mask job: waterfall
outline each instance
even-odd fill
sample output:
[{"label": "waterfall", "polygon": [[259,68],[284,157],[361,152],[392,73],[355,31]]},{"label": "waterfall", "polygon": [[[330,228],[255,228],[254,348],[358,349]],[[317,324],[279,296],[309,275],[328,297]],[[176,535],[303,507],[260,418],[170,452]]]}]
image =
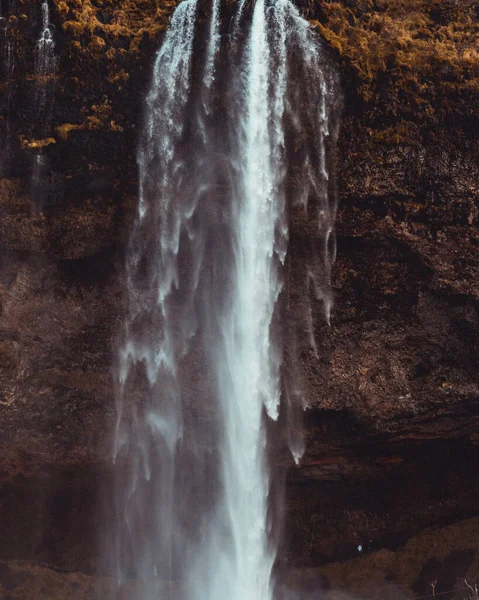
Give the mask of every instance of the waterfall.
[{"label": "waterfall", "polygon": [[[271,573],[275,555],[269,547],[267,523],[269,480],[266,465],[263,407],[272,419],[277,419],[279,399],[279,370],[270,341],[270,329],[274,308],[281,288],[276,269],[276,245],[283,248],[284,242],[276,238],[284,208],[281,186],[284,173],[281,163],[283,98],[286,72],[284,46],[269,46],[264,0],[257,0],[245,51],[240,79],[245,82],[241,95],[244,104],[237,136],[237,154],[232,158],[236,173],[231,212],[233,244],[231,302],[225,307],[219,324],[220,336],[211,363],[217,377],[223,433],[220,444],[222,492],[208,536],[204,543],[206,552],[197,563],[191,591],[191,598],[268,600],[271,596]],[[284,261],[284,252],[279,252],[279,261]]]},{"label": "waterfall", "polygon": [[0,9],[0,44],[1,66],[4,79],[7,81],[12,78],[14,69],[13,44],[10,32],[9,22],[7,17],[3,16],[1,8]]},{"label": "waterfall", "polygon": [[50,13],[48,0],[43,0],[41,7],[41,11],[42,19],[41,23],[40,34],[36,44],[35,53],[35,66],[36,86],[35,103],[41,115],[48,113],[54,89],[54,77],[56,70],[55,43],[54,41],[53,28],[50,22]]},{"label": "waterfall", "polygon": [[[43,0],[41,7],[41,22],[40,31],[35,48],[35,86],[33,99],[38,116],[33,132],[34,135],[40,138],[48,134],[51,120],[54,99],[56,66],[54,31],[50,19],[50,12],[48,0]],[[31,176],[31,196],[34,201],[38,211],[42,212],[46,199],[46,191],[48,186],[46,178],[48,167],[48,158],[40,148],[32,157]]]},{"label": "waterfall", "polygon": [[[234,35],[221,35],[220,0],[213,0],[204,49],[198,45],[197,0],[184,0],[176,9],[156,59],[145,109],[145,123],[138,154],[140,182],[138,211],[128,247],[126,265],[127,310],[120,346],[117,373],[117,416],[114,443],[116,519],[114,542],[104,552],[111,557],[116,583],[115,593],[142,600],[169,598],[181,600],[272,600],[274,596],[273,568],[276,558],[269,498],[271,488],[266,421],[279,422],[285,393],[288,414],[300,385],[288,361],[295,362],[288,345],[290,329],[277,326],[290,305],[287,278],[289,219],[296,214],[307,215],[314,257],[302,266],[298,278],[304,288],[307,324],[311,319],[310,297],[322,302],[327,320],[331,304],[330,273],[334,255],[335,198],[330,172],[337,129],[337,82],[316,35],[289,0],[258,0],[250,7],[241,1],[233,18]],[[301,441],[290,434],[291,448],[296,461],[301,457]],[[140,587],[127,595],[131,578]]]},{"label": "waterfall", "polygon": [[4,176],[7,173],[11,151],[12,135],[12,129],[10,123],[10,113],[12,97],[12,81],[14,74],[15,67],[13,38],[9,22],[8,17],[4,15],[0,5],[0,70],[2,81],[6,83],[6,91],[3,104],[1,108],[2,117],[0,123],[0,176]]}]

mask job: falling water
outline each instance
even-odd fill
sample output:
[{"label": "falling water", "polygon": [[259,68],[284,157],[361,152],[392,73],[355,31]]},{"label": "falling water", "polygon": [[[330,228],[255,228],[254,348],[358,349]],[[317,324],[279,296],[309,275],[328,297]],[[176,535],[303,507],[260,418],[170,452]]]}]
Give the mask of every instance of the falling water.
[{"label": "falling water", "polygon": [[1,8],[0,9],[0,44],[1,66],[4,77],[7,81],[12,78],[14,68],[13,45],[8,19],[7,17],[3,16]]},{"label": "falling water", "polygon": [[[290,214],[308,214],[316,256],[301,269],[305,295],[321,300],[328,319],[331,301],[329,273],[334,259],[333,228],[336,209],[329,172],[338,124],[333,110],[338,84],[314,32],[289,0],[257,0],[252,8],[241,2],[234,17],[234,35],[221,36],[220,0],[213,0],[205,50],[197,47],[197,0],[184,0],[176,9],[155,62],[151,86],[146,101],[145,127],[139,151],[140,189],[139,207],[127,254],[127,313],[119,357],[115,445],[117,521],[114,547],[108,548],[116,575],[116,594],[127,593],[129,578],[142,587],[127,597],[138,599],[221,600],[273,600],[272,570],[276,557],[269,517],[270,475],[268,471],[266,420],[279,421],[282,391],[298,389],[281,370],[282,361],[291,359],[275,330],[279,315],[288,308],[288,288],[282,289],[287,270]],[[302,444],[291,437],[293,454],[298,461]]]},{"label": "falling water", "polygon": [[[49,134],[49,130],[52,114],[54,96],[56,65],[55,46],[53,26],[50,22],[50,13],[48,0],[43,0],[41,7],[41,22],[40,33],[35,48],[35,71],[34,106],[38,117],[32,132],[34,136],[41,138]],[[41,149],[32,156],[31,177],[31,194],[38,211],[42,211],[46,201],[46,192],[48,188],[47,174],[48,158]]]},{"label": "falling water", "polygon": [[41,7],[41,13],[42,17],[40,34],[36,44],[35,53],[35,65],[36,87],[35,100],[37,109],[42,114],[48,111],[54,88],[54,77],[56,69],[55,44],[53,32],[53,28],[50,22],[50,13],[48,0],[43,0]]},{"label": "falling water", "polygon": [[[185,119],[190,88],[190,79],[196,9],[196,0],[185,0],[175,11],[161,48],[156,58],[151,89],[147,97],[145,130],[139,154],[140,184],[139,212],[129,247],[127,266],[127,282],[129,307],[119,368],[118,416],[114,455],[116,462],[126,455],[130,461],[124,478],[120,477],[119,511],[121,516],[120,529],[114,553],[116,574],[119,590],[125,584],[129,570],[146,585],[143,599],[157,597],[182,570],[177,559],[184,550],[176,496],[175,470],[183,426],[180,385],[177,377],[178,363],[193,328],[191,309],[187,302],[181,307],[174,297],[179,285],[190,285],[193,298],[196,283],[180,281],[178,258],[181,235],[188,226],[194,213],[194,198],[181,193],[187,174],[186,166],[179,151],[186,124]],[[142,371],[135,378],[135,371]],[[139,378],[141,387],[135,383]]]},{"label": "falling water", "polygon": [[14,76],[15,66],[13,37],[8,17],[4,15],[0,5],[0,74],[2,81],[6,84],[4,93],[4,97],[0,111],[1,115],[0,124],[0,176],[4,176],[7,172],[11,153],[12,133],[12,128],[10,122],[10,114],[13,92],[12,80]]}]

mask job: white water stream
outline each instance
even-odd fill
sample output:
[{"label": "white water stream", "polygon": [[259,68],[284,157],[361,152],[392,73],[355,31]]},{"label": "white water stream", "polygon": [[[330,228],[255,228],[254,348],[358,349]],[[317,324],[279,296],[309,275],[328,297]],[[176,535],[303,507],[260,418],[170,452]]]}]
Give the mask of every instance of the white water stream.
[{"label": "white water stream", "polygon": [[36,98],[35,99],[38,109],[42,115],[49,110],[49,105],[52,101],[54,86],[54,77],[56,69],[55,43],[54,39],[53,28],[50,22],[50,12],[48,0],[43,0],[41,7],[41,22],[40,33],[36,44],[35,53]]},{"label": "white water stream", "polygon": [[8,170],[11,155],[12,135],[13,134],[10,122],[10,113],[12,102],[12,92],[13,88],[12,81],[15,71],[15,61],[13,36],[8,17],[2,10],[0,5],[0,78],[2,82],[6,84],[6,91],[3,104],[0,108],[2,118],[0,120],[0,176],[5,176]]},{"label": "white water stream", "polygon": [[[51,121],[54,102],[56,65],[54,29],[50,21],[50,11],[48,0],[43,0],[41,6],[41,20],[39,34],[35,47],[35,74],[34,103],[37,114],[37,125],[38,129],[35,134],[41,137]],[[38,211],[42,212],[46,200],[45,191],[48,186],[46,176],[48,165],[48,159],[41,148],[37,154],[32,155],[31,180],[31,195],[36,205]]]},{"label": "white water stream", "polygon": [[8,18],[2,14],[2,10],[0,6],[0,51],[2,63],[1,65],[2,73],[7,81],[13,76],[14,66],[14,59],[13,52],[14,48],[12,39],[10,33],[10,28]]},{"label": "white water stream", "polygon": [[[119,361],[115,443],[117,520],[114,544],[109,547],[117,580],[117,594],[125,593],[130,579],[143,584],[127,597],[143,600],[170,598],[185,600],[272,600],[275,594],[272,573],[276,557],[270,522],[270,478],[265,420],[278,420],[281,404],[283,349],[272,332],[278,310],[288,246],[288,212],[307,209],[313,202],[318,256],[306,269],[305,290],[313,286],[329,314],[330,298],[331,239],[336,205],[330,200],[326,138],[336,131],[327,121],[336,90],[316,35],[289,0],[257,0],[250,9],[242,2],[234,19],[235,36],[221,36],[220,0],[213,0],[204,57],[195,47],[197,0],[185,0],[177,7],[157,56],[147,101],[144,132],[139,151],[140,202],[127,256],[127,311]],[[302,174],[300,188],[287,185],[294,168]],[[301,453],[301,442],[292,447],[297,461]]]}]

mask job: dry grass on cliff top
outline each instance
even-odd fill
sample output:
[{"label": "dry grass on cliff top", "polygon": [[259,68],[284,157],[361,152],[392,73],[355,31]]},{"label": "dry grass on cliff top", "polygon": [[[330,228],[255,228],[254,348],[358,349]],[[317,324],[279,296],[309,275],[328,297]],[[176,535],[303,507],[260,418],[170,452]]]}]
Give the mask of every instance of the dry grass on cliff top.
[{"label": "dry grass on cliff top", "polygon": [[414,86],[416,93],[427,93],[430,84],[442,86],[444,91],[479,92],[479,24],[478,19],[479,5],[477,0],[357,0],[346,6],[342,2],[330,1],[322,4],[323,22],[315,22],[321,34],[346,62],[350,64],[361,81],[361,92],[365,100],[372,100],[379,74],[386,72],[401,87]]}]

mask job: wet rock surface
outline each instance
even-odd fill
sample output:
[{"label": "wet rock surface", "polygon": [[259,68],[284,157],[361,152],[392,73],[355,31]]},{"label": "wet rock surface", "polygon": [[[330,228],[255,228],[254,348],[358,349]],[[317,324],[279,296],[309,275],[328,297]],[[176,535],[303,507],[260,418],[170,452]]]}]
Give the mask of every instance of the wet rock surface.
[{"label": "wet rock surface", "polygon": [[[312,318],[317,350],[312,350],[307,332],[299,339],[297,359],[309,405],[304,417],[306,453],[300,466],[289,468],[286,490],[286,526],[280,557],[284,565],[312,569],[325,562],[352,559],[363,545],[359,566],[331,566],[331,582],[364,592],[350,577],[366,563],[387,574],[401,551],[426,528],[459,527],[453,549],[442,533],[402,563],[407,589],[423,594],[415,582],[422,570],[456,552],[447,567],[448,577],[477,577],[477,557],[471,560],[478,500],[479,416],[479,315],[477,202],[479,175],[479,148],[474,137],[478,114],[464,107],[477,100],[470,90],[436,83],[441,74],[423,72],[430,91],[427,104],[412,104],[410,87],[403,93],[405,67],[377,70],[372,81],[359,71],[348,46],[339,48],[329,31],[350,35],[322,4],[350,6],[362,27],[373,3],[310,3],[307,9],[328,31],[323,31],[342,70],[345,99],[336,170],[340,198],[337,229],[338,257],[332,274],[336,300],[329,327],[325,322],[323,302],[314,300]],[[30,561],[29,567],[3,563],[0,572],[1,594],[6,598],[56,598],[31,581],[66,581],[62,598],[90,598],[93,573],[102,489],[108,485],[111,426],[115,412],[112,370],[115,342],[121,317],[123,253],[136,200],[137,181],[135,147],[142,111],[141,100],[156,46],[173,4],[153,9],[151,3],[125,2],[119,3],[52,3],[58,57],[54,103],[50,115],[38,116],[32,103],[34,46],[40,19],[38,2],[11,3],[7,32],[14,46],[15,68],[2,76],[0,133],[9,152],[2,154],[0,189],[0,522],[0,559]],[[294,292],[296,272],[314,236],[306,214],[294,215],[291,229],[289,285]],[[446,66],[454,82],[474,80],[462,58]],[[461,30],[463,16],[445,12],[436,17]],[[42,563],[74,573],[63,574],[32,563]],[[33,186],[34,167],[39,155],[42,167]],[[294,309],[301,312],[306,306],[299,297]],[[414,65],[414,77],[421,76],[421,66]]]}]

